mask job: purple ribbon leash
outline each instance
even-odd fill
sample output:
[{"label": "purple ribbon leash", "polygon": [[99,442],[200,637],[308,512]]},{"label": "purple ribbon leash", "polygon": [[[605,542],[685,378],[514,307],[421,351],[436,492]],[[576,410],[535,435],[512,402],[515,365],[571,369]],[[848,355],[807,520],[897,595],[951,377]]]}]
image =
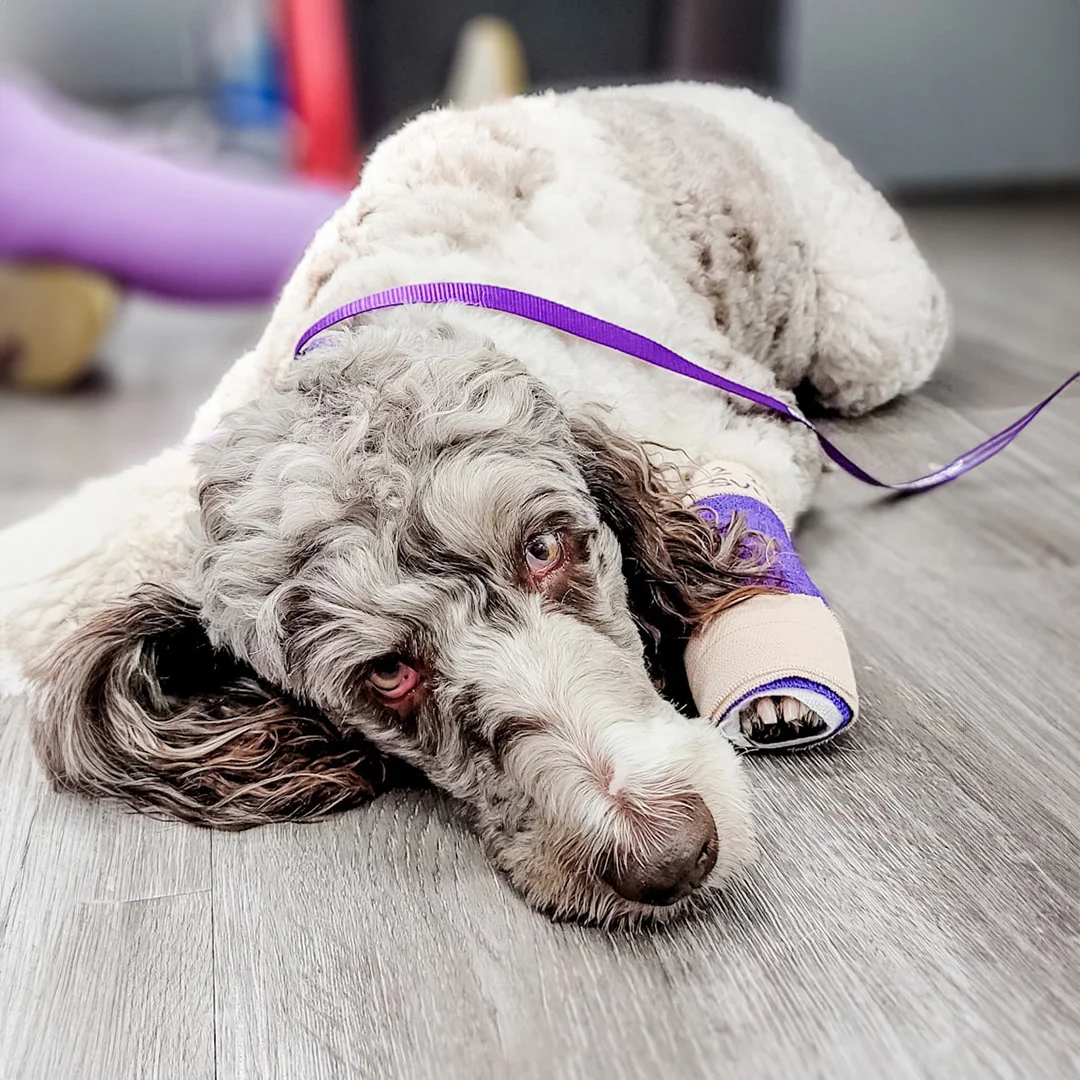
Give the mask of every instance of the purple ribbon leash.
[{"label": "purple ribbon leash", "polygon": [[1049,403],[1080,378],[1080,370],[1073,374],[1052,393],[1003,430],[936,471],[906,482],[890,483],[879,480],[857,465],[816,428],[798,407],[707,370],[649,338],[580,311],[528,293],[501,287],[470,283],[440,282],[395,287],[348,303],[323,316],[302,335],[295,349],[298,355],[313,338],[327,328],[348,319],[377,310],[415,304],[459,303],[515,315],[612,349],[750,401],[805,426],[814,433],[825,453],[843,470],[866,484],[899,492],[916,492],[937,487],[961,476],[999,453],[1019,435]]}]

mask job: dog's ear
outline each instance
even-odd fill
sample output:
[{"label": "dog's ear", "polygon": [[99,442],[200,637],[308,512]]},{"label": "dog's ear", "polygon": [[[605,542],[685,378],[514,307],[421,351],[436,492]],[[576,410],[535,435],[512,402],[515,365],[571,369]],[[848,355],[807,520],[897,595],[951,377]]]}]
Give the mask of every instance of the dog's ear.
[{"label": "dog's ear", "polygon": [[578,462],[603,519],[620,540],[631,611],[641,631],[651,675],[669,697],[683,705],[691,702],[682,659],[685,643],[696,626],[730,606],[763,589],[757,583],[763,570],[761,545],[743,543],[746,535],[738,521],[723,534],[693,510],[677,471],[652,457],[646,444],[620,434],[592,412],[570,418],[578,450]]},{"label": "dog's ear", "polygon": [[230,655],[213,648],[199,621],[195,604],[171,590],[147,586],[125,601],[107,609],[66,639],[30,674],[34,687],[34,744],[47,773],[57,788],[122,799],[136,808],[208,826],[237,829],[277,820],[314,820],[367,799],[389,783],[388,762],[363,738],[343,733],[319,714],[269,687]]}]

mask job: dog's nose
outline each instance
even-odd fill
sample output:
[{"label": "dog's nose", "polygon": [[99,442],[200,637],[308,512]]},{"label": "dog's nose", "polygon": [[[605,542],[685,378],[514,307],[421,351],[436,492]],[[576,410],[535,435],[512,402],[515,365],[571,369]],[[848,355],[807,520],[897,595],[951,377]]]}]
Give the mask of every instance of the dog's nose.
[{"label": "dog's nose", "polygon": [[715,865],[718,851],[718,835],[712,815],[700,795],[693,794],[676,797],[658,813],[650,831],[653,835],[642,853],[630,852],[611,857],[599,876],[624,899],[655,906],[668,906],[686,897],[704,881]]}]

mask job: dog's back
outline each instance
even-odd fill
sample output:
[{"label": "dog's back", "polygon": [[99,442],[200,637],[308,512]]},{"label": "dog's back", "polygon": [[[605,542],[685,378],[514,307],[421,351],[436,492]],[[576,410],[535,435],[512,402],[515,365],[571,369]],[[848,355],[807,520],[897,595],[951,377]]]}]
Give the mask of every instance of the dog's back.
[{"label": "dog's back", "polygon": [[[261,345],[259,365],[286,366],[296,337],[320,314],[351,299],[394,285],[429,280],[468,280],[514,287],[570,304],[654,338],[697,362],[767,392],[788,391],[808,379],[828,405],[856,413],[916,386],[928,376],[944,345],[946,318],[941,292],[894,212],[833,148],[813,133],[787,107],[739,89],[691,84],[661,84],[525,97],[473,111],[441,110],[422,115],[384,142],[370,157],[354,195],[317,239],[288,287]],[[619,425],[634,436],[677,448],[697,462],[744,457],[749,439],[741,409],[720,393],[515,318],[471,309],[439,316],[493,338],[569,402],[598,402],[613,409]],[[746,462],[765,477],[788,518],[805,508],[820,468],[816,448],[804,433],[792,431]],[[375,318],[425,320],[432,313],[412,310]]]}]

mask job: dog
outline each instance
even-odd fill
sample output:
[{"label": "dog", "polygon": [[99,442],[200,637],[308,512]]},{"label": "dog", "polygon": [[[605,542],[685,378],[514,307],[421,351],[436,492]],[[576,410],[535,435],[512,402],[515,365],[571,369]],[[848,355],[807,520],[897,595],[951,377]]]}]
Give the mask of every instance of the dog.
[{"label": "dog", "polygon": [[[316,238],[284,292],[259,347],[228,376],[190,446],[196,504],[173,571],[100,609],[36,666],[36,749],[57,786],[221,829],[326,816],[418,775],[459,802],[491,858],[529,903],[552,916],[609,924],[668,918],[745,867],[756,851],[747,790],[735,752],[716,729],[692,713],[682,653],[694,630],[761,589],[761,570],[736,526],[724,536],[694,512],[692,494],[711,461],[738,461],[762,480],[788,526],[808,507],[824,464],[811,432],[709,388],[511,315],[451,305],[397,308],[327,332],[295,359],[294,342],[318,316],[347,301],[404,282],[451,280],[505,285],[559,300],[654,338],[709,369],[790,402],[802,387],[835,412],[857,416],[919,386],[931,373],[949,334],[943,291],[886,201],[787,107],[741,89],[684,83],[541,94],[469,111],[438,109],[414,120],[375,149],[352,196]],[[795,723],[804,713],[781,704],[775,715]]]}]

